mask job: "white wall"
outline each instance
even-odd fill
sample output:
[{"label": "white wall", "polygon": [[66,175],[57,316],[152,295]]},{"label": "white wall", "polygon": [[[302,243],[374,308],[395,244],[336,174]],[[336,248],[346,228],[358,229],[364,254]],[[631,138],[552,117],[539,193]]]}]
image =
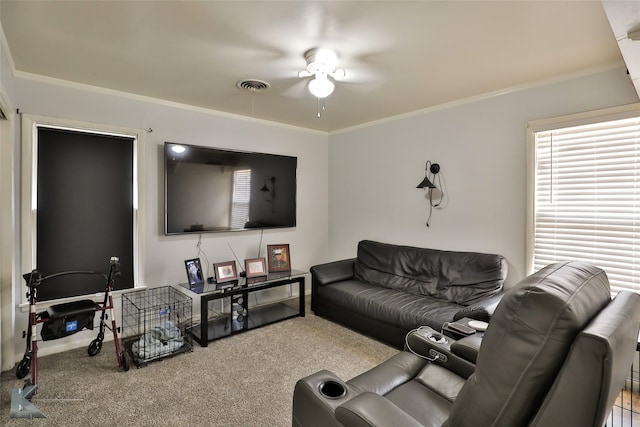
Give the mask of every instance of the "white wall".
[{"label": "white wall", "polygon": [[14,306],[13,301],[14,293],[12,284],[15,276],[14,267],[15,262],[14,253],[14,248],[17,242],[17,233],[14,229],[13,218],[13,206],[17,202],[15,190],[17,184],[13,177],[17,158],[14,148],[15,119],[11,99],[11,86],[6,82],[11,73],[7,58],[4,53],[4,45],[0,44],[0,106],[9,119],[0,121],[0,369],[4,370],[13,367],[13,354],[9,349],[13,350]]},{"label": "white wall", "polygon": [[[357,241],[364,239],[450,250],[489,252],[503,254],[509,261],[508,286],[523,278],[525,270],[525,208],[526,140],[525,126],[527,121],[637,102],[638,98],[624,69],[615,69],[573,79],[416,114],[330,135],[329,152],[329,256],[331,260],[355,256]],[[426,160],[439,163],[445,180],[448,203],[443,209],[434,210],[430,228],[425,227],[428,205],[424,191],[415,188],[424,176]]]},{"label": "white wall", "polygon": [[[152,129],[145,135],[143,151],[145,160],[143,194],[145,216],[142,225],[143,229],[142,284],[151,287],[175,284],[186,281],[183,260],[197,256],[198,235],[163,236],[163,145],[165,141],[298,156],[297,192],[298,212],[296,228],[264,230],[261,255],[264,256],[266,244],[289,243],[293,268],[306,270],[318,260],[327,258],[328,242],[328,138],[326,134],[282,125],[221,114],[107,92],[49,81],[12,77],[9,84],[15,96],[14,105],[23,113],[91,123],[138,129]],[[202,234],[202,248],[210,263],[234,260],[229,243],[240,259],[256,257],[260,240],[260,230],[215,234]],[[55,346],[60,350],[76,345],[78,339],[86,341],[96,337],[96,331],[85,331],[68,338],[41,343],[42,355]],[[24,348],[24,341],[21,335],[26,326],[27,314],[23,310],[17,310],[14,336],[16,363]],[[13,287],[18,300],[25,290],[24,283],[14,279]]]}]

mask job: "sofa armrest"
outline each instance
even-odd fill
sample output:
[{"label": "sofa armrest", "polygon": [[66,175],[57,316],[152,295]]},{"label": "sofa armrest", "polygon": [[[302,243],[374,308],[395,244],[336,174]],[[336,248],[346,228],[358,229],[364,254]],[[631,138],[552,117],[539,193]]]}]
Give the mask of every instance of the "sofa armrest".
[{"label": "sofa armrest", "polygon": [[345,426],[364,427],[387,426],[420,427],[423,425],[389,400],[377,394],[369,392],[365,392],[357,396],[336,408],[335,415],[337,420]]},{"label": "sofa armrest", "polygon": [[502,291],[492,296],[479,301],[462,309],[455,314],[452,321],[456,321],[466,317],[466,318],[488,322],[489,322],[496,308],[504,295],[504,289]]},{"label": "sofa armrest", "polygon": [[355,258],[351,258],[318,265],[311,267],[310,271],[312,278],[312,286],[320,286],[354,278],[354,270]]}]

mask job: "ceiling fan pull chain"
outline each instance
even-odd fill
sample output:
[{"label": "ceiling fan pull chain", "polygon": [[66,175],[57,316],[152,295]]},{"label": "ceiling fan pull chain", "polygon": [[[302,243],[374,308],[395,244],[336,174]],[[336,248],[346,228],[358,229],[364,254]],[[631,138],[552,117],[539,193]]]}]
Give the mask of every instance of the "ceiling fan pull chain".
[{"label": "ceiling fan pull chain", "polygon": [[321,116],[321,112],[323,112],[326,110],[325,105],[324,98],[321,98],[317,97],[317,117],[320,118]]},{"label": "ceiling fan pull chain", "polygon": [[251,94],[251,115],[254,116],[255,104],[255,88],[251,88],[250,90]]}]

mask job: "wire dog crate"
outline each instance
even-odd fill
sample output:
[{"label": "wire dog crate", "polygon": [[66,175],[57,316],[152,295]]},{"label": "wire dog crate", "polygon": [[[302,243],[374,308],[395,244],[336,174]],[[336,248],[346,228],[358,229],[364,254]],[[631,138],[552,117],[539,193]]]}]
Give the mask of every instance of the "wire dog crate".
[{"label": "wire dog crate", "polygon": [[130,292],[122,294],[122,332],[121,336],[126,353],[138,368],[152,361],[193,350],[192,342],[186,330],[191,327],[192,317],[192,299],[188,296],[170,286],[160,287]]},{"label": "wire dog crate", "polygon": [[640,426],[640,374],[637,372],[640,367],[640,343],[638,343],[636,349],[636,359],[630,371],[630,376],[626,379],[625,384],[614,405],[606,422],[606,427],[627,427]]}]

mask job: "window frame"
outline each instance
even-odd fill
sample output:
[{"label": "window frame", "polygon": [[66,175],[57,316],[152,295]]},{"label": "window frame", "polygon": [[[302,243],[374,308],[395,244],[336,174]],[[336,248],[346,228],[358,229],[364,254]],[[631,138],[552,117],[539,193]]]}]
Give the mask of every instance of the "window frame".
[{"label": "window frame", "polygon": [[[126,290],[129,291],[143,287],[141,279],[143,276],[142,253],[144,206],[142,202],[144,198],[143,190],[144,164],[144,132],[138,129],[134,129],[33,115],[22,113],[21,118],[21,249],[21,259],[20,264],[23,274],[36,268],[37,216],[37,164],[38,128],[43,127],[103,135],[133,138],[133,174],[134,178],[133,189],[133,269],[134,287]],[[87,298],[86,294],[45,301],[47,305]],[[28,305],[28,299],[23,292],[20,306]]]},{"label": "window frame", "polygon": [[[252,169],[241,168],[233,171],[232,196],[232,206],[230,212],[230,224],[232,229],[243,228],[249,219],[251,185],[252,175]],[[241,213],[244,214],[241,218],[237,218]]]},{"label": "window frame", "polygon": [[526,276],[534,273],[535,238],[535,213],[536,207],[535,198],[536,150],[535,133],[576,126],[586,125],[636,117],[640,117],[640,103],[622,106],[545,119],[529,121],[526,127],[526,160],[527,164],[526,179],[526,216],[525,257]]}]

